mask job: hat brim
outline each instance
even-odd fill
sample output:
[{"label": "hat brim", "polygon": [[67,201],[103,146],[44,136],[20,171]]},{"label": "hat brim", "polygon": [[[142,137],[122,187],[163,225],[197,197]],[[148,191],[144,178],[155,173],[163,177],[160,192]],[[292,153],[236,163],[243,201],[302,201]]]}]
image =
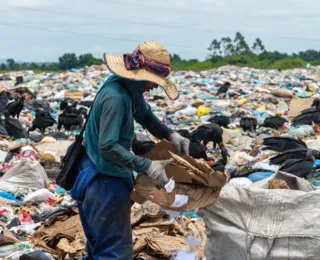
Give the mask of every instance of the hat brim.
[{"label": "hat brim", "polygon": [[104,59],[107,66],[111,72],[121,77],[139,81],[147,81],[152,82],[158,85],[163,88],[167,95],[170,99],[174,100],[178,99],[179,95],[177,88],[173,82],[163,76],[157,75],[145,69],[127,70],[124,64],[123,58],[124,57],[110,54],[104,54]]}]

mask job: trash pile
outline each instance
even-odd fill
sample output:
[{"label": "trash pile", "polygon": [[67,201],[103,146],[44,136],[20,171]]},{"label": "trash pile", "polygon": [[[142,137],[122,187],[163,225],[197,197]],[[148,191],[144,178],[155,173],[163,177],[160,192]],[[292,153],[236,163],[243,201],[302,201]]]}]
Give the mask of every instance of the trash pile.
[{"label": "trash pile", "polygon": [[[286,172],[310,184],[315,190],[320,183],[320,68],[314,67],[287,71],[263,70],[226,66],[216,70],[199,72],[175,72],[170,75],[172,81],[176,83],[180,92],[180,98],[175,101],[168,100],[162,89],[155,89],[144,95],[154,113],[168,126],[190,140],[190,157],[180,157],[165,141],[157,140],[139,125],[135,125],[135,136],[133,142],[133,153],[153,159],[165,159],[174,158],[175,162],[167,168],[167,176],[175,182],[170,192],[156,190],[145,175],[136,172],[136,185],[132,197],[136,202],[132,208],[132,219],[135,259],[194,259],[203,257],[206,238],[204,222],[195,214],[199,209],[214,206],[223,190],[232,187],[242,189],[267,180],[266,189],[295,189],[284,179],[274,179],[275,172]],[[40,255],[46,259],[71,259],[85,255],[85,240],[76,206],[69,193],[55,184],[62,157],[85,121],[97,91],[111,74],[103,65],[64,72],[35,74],[31,71],[15,72],[0,76],[0,174],[0,258],[13,259],[23,259],[22,255]]]}]

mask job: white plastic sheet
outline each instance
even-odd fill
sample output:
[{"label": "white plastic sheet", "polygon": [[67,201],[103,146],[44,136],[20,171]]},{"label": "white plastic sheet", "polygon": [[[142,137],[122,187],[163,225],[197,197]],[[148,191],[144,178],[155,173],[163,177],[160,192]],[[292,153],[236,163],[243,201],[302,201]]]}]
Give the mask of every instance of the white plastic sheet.
[{"label": "white plastic sheet", "polygon": [[[304,180],[289,174],[279,173],[268,178],[244,188],[233,186],[228,186],[223,189],[217,202],[214,206],[199,210],[199,214],[205,221],[207,228],[208,241],[206,246],[205,253],[207,259],[224,260],[236,260],[285,259],[289,260],[310,259],[310,260],[319,259],[320,249],[319,250],[320,236],[320,211],[316,210],[319,204],[317,199],[320,195],[320,191],[313,188],[311,184]],[[269,180],[274,178],[286,180],[293,189],[279,190],[272,190],[266,189]]]},{"label": "white plastic sheet", "polygon": [[5,174],[0,180],[0,191],[8,192],[12,192],[18,189],[22,189],[28,193],[38,190],[42,188],[48,188],[49,180],[45,171],[43,167],[37,161],[33,161],[26,159],[18,161],[14,162],[14,167]]}]

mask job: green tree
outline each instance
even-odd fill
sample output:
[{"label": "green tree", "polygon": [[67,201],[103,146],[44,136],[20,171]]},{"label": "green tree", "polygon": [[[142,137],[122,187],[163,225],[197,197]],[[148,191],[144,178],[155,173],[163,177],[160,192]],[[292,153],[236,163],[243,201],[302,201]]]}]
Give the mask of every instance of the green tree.
[{"label": "green tree", "polygon": [[102,59],[98,59],[94,58],[90,60],[89,60],[87,64],[89,66],[96,65],[100,65],[104,64],[104,63]]},{"label": "green tree", "polygon": [[6,61],[8,65],[9,70],[14,70],[15,68],[15,63],[14,59],[10,58],[11,59],[7,59]]},{"label": "green tree", "polygon": [[93,59],[94,59],[94,56],[93,55],[88,53],[89,54],[84,54],[79,56],[79,63],[80,67],[84,67],[84,66],[88,65],[88,62]]},{"label": "green tree", "polygon": [[6,70],[6,65],[3,63],[2,62],[0,69],[2,70]]},{"label": "green tree", "polygon": [[237,32],[234,41],[234,54],[239,55],[245,54],[250,52],[250,50],[249,46],[246,41],[243,35],[239,32]]},{"label": "green tree", "polygon": [[171,63],[175,63],[183,61],[182,60],[178,54],[172,54],[174,55],[170,55],[170,57]]},{"label": "green tree", "polygon": [[220,44],[222,53],[225,57],[228,56],[233,55],[235,50],[234,46],[232,42],[232,39],[229,37],[223,37],[221,40]]},{"label": "green tree", "polygon": [[208,49],[209,53],[208,54],[208,58],[217,57],[217,56],[221,56],[222,52],[221,54],[221,42],[215,39],[214,39],[210,45]]},{"label": "green tree", "polygon": [[59,57],[59,68],[63,70],[68,70],[73,68],[77,68],[79,64],[79,61],[76,55],[77,54],[72,53],[69,53],[65,54],[61,57]]},{"label": "green tree", "polygon": [[33,62],[33,64],[32,62],[29,66],[31,70],[34,70],[39,69],[39,65],[38,64]]},{"label": "green tree", "polygon": [[253,44],[252,49],[251,47],[253,54],[254,52],[257,56],[258,55],[265,51],[265,47],[262,42],[260,38],[256,38],[255,42]]},{"label": "green tree", "polygon": [[44,62],[40,67],[41,70],[46,70],[47,68],[46,64]]}]

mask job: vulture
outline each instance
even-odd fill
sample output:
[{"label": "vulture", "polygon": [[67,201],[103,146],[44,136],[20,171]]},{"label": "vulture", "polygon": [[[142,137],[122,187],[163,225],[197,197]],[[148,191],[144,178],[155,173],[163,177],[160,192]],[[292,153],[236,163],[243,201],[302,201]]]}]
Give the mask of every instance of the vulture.
[{"label": "vulture", "polygon": [[8,104],[7,106],[7,110],[10,116],[11,116],[14,118],[16,115],[18,119],[19,119],[20,114],[24,107],[25,96],[24,98],[24,96],[20,98],[19,98],[13,102]]},{"label": "vulture", "polygon": [[280,171],[287,172],[299,177],[303,178],[312,173],[313,167],[315,160],[320,158],[320,152],[316,150],[308,149],[306,144],[301,140],[289,137],[270,137],[265,139],[263,144],[266,146],[263,150],[273,150],[282,153],[270,159],[270,164],[280,165]]},{"label": "vulture", "polygon": [[288,122],[285,118],[278,116],[273,116],[275,117],[270,117],[265,119],[264,124],[261,126],[272,128],[277,130],[278,129],[282,128],[283,125],[287,122]]},{"label": "vulture", "polygon": [[244,131],[253,132],[256,130],[257,126],[258,123],[256,118],[248,117],[245,117],[241,118],[240,122],[240,126],[242,127]]},{"label": "vulture", "polygon": [[197,141],[203,141],[203,144],[206,146],[209,142],[213,142],[213,147],[216,148],[216,145],[223,142],[223,136],[222,138],[223,132],[223,131],[221,127],[218,124],[212,123],[208,124],[205,124],[200,126],[195,130],[190,134],[192,134],[192,138]]},{"label": "vulture", "polygon": [[134,153],[134,154],[139,156],[144,155],[151,151],[154,148],[156,144],[147,136],[142,134],[135,134],[134,137],[132,144],[132,150]]},{"label": "vulture", "polygon": [[207,154],[206,153],[207,149],[206,146],[201,143],[193,138],[192,134],[187,130],[178,130],[177,132],[182,136],[190,140],[189,151],[189,155],[194,158],[199,159],[203,159],[208,160]]},{"label": "vulture", "polygon": [[313,102],[311,106],[311,108],[303,110],[299,115],[292,120],[292,124],[295,126],[302,125],[312,125],[313,122],[317,124],[319,124],[320,122],[320,101],[317,97]]},{"label": "vulture", "polygon": [[19,121],[19,120],[11,118],[8,111],[6,111],[4,112],[5,118],[4,123],[6,131],[7,131],[8,135],[17,139],[22,138],[27,138],[28,136],[26,129],[25,130]]},{"label": "vulture", "polygon": [[52,117],[48,111],[42,111],[38,109],[36,112],[36,114],[35,118],[32,123],[32,127],[28,130],[29,132],[38,129],[42,132],[42,134],[44,133],[46,128],[49,127],[53,126],[56,122],[56,120]]},{"label": "vulture", "polygon": [[225,83],[221,85],[216,85],[219,86],[219,89],[217,93],[216,92],[216,96],[220,95],[221,94],[226,94],[231,86],[231,83],[229,82],[225,82]]},{"label": "vulture", "polygon": [[208,121],[212,123],[214,123],[222,127],[223,127],[227,128],[230,123],[231,123],[230,118],[231,117],[225,116],[215,116],[211,118]]}]

